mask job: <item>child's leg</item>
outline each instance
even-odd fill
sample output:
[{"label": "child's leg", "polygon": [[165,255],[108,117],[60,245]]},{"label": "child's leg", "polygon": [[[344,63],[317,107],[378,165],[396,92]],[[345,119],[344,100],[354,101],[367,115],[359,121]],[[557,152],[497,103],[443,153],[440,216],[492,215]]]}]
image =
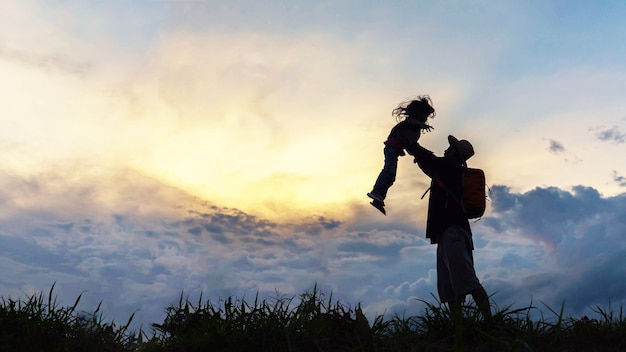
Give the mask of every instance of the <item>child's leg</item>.
[{"label": "child's leg", "polygon": [[384,151],[384,166],[379,175],[371,192],[385,199],[387,194],[388,189],[392,186],[395,181],[396,177],[398,160],[399,154],[397,150],[389,146],[385,146]]}]

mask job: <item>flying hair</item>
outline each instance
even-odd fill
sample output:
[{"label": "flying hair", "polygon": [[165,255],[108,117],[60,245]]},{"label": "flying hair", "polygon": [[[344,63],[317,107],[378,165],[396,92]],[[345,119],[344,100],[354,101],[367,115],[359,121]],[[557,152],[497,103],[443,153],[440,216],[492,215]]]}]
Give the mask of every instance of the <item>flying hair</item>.
[{"label": "flying hair", "polygon": [[392,115],[397,122],[404,120],[409,117],[414,110],[409,108],[409,104],[410,105],[415,108],[417,108],[422,112],[426,112],[427,114],[423,122],[424,122],[429,118],[433,118],[436,116],[436,112],[434,110],[431,98],[427,95],[418,95],[418,96],[411,98],[405,100],[398,105],[399,106],[392,111]]}]

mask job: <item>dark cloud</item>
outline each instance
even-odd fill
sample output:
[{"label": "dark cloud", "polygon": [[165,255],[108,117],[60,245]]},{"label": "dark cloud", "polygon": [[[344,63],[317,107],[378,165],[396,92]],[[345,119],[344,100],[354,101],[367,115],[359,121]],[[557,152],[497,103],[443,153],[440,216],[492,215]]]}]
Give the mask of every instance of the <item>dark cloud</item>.
[{"label": "dark cloud", "polygon": [[406,245],[400,242],[396,242],[388,244],[382,244],[360,241],[355,241],[345,242],[338,245],[337,248],[340,252],[347,253],[351,253],[354,255],[365,255],[378,256],[389,259],[397,258],[396,256],[404,246]]},{"label": "dark cloud", "polygon": [[[555,297],[568,297],[568,304],[580,309],[589,306],[605,306],[611,300],[619,302],[626,299],[626,267],[624,264],[624,258],[626,258],[626,250],[621,250],[604,254],[587,251],[587,256],[592,256],[596,263],[592,266],[588,266],[584,268],[579,272],[574,274],[571,279],[564,283],[560,291],[555,293]],[[575,295],[568,294],[568,292],[576,292]]]},{"label": "dark cloud", "polygon": [[583,312],[591,306],[604,306],[610,301],[626,302],[626,291],[622,282],[626,274],[626,245],[623,240],[626,229],[626,220],[623,215],[626,208],[626,194],[603,198],[598,191],[590,187],[578,186],[569,191],[553,187],[539,188],[523,193],[513,193],[507,186],[493,186],[492,191],[492,214],[482,225],[488,231],[500,234],[510,234],[514,237],[527,238],[545,246],[546,250],[538,252],[536,248],[523,250],[521,244],[518,251],[504,253],[499,264],[505,275],[492,276],[487,282],[489,288],[498,292],[499,300],[520,302],[533,296],[553,307],[558,307],[565,301],[570,312]]},{"label": "dark cloud", "polygon": [[612,142],[620,144],[623,143],[626,139],[626,134],[622,133],[619,129],[618,127],[612,127],[612,128],[598,132],[596,136],[599,140]]},{"label": "dark cloud", "polygon": [[622,187],[626,187],[626,177],[623,176],[616,171],[613,171],[613,178],[616,183],[620,186]]},{"label": "dark cloud", "polygon": [[[590,308],[601,307],[606,309],[611,302],[626,302],[626,281],[622,278],[626,277],[626,268],[624,264],[626,250],[622,249],[602,255],[589,249],[586,254],[593,257],[593,265],[583,259],[583,264],[569,264],[569,266],[556,266],[513,278],[503,278],[490,280],[487,285],[491,291],[497,291],[496,300],[522,306],[532,304],[544,312],[549,313],[545,306],[558,310],[563,303],[568,313],[581,315],[592,313]],[[610,246],[609,242],[604,246]]]},{"label": "dark cloud", "polygon": [[203,232],[203,228],[202,227],[196,226],[197,227],[193,227],[187,230],[188,233],[198,236],[199,235]]},{"label": "dark cloud", "polygon": [[549,141],[549,151],[556,154],[564,152],[565,150],[564,146],[559,142],[555,140],[551,139]]},{"label": "dark cloud", "polygon": [[299,232],[303,232],[312,235],[318,235],[325,231],[331,231],[337,228],[342,224],[341,221],[326,218],[326,217],[321,216],[316,218],[310,219],[301,224],[295,225],[295,230]]},{"label": "dark cloud", "polygon": [[522,194],[512,194],[506,186],[494,185],[491,189],[492,210],[496,218],[491,219],[486,224],[497,230],[514,227],[523,230],[523,235],[553,247],[580,225],[610,207],[609,201],[602,198],[596,190],[592,188],[581,186],[574,187],[572,192],[565,191],[555,187],[537,188]]}]

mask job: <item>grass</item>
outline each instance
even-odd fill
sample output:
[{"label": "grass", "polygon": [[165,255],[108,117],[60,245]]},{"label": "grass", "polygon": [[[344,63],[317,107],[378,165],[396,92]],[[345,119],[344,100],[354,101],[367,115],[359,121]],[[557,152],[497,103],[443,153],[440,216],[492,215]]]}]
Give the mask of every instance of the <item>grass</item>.
[{"label": "grass", "polygon": [[609,302],[608,308],[596,307],[592,310],[598,315],[598,319],[564,317],[564,304],[557,310],[544,306],[550,314],[534,320],[530,318],[534,311],[539,312],[532,304],[524,308],[496,307],[493,317],[486,321],[482,319],[477,308],[473,304],[463,305],[462,316],[453,316],[445,305],[423,301],[425,308],[420,316],[394,316],[388,319],[378,315],[370,324],[365,317],[360,306],[350,307],[319,291],[317,287],[296,297],[279,296],[261,301],[257,295],[252,302],[231,297],[212,302],[201,297],[194,303],[181,294],[178,304],[166,308],[166,317],[161,324],[152,324],[150,332],[128,330],[133,314],[124,325],[103,322],[99,304],[92,314],[77,311],[81,296],[69,307],[60,306],[54,295],[54,284],[46,296],[42,292],[22,300],[0,298],[0,351],[136,351],[141,352],[164,351],[273,351],[277,352],[304,351],[505,351],[626,351],[626,319],[621,306],[616,311]]},{"label": "grass", "polygon": [[139,346],[140,341],[128,333],[128,327],[133,318],[132,314],[126,325],[121,326],[113,323],[103,323],[99,305],[91,315],[82,315],[76,310],[82,297],[79,296],[71,307],[61,307],[53,295],[55,285],[52,286],[46,299],[42,293],[32,295],[25,300],[0,298],[0,351],[130,351]]}]

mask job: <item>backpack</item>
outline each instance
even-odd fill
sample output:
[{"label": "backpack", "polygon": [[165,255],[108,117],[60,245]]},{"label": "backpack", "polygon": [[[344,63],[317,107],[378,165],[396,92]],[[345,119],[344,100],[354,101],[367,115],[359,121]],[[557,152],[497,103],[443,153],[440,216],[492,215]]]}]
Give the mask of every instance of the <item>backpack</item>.
[{"label": "backpack", "polygon": [[[484,171],[480,169],[467,167],[463,166],[462,176],[462,193],[460,199],[450,192],[448,192],[462,208],[468,219],[473,219],[482,217],[486,209],[486,203],[487,195],[485,190],[486,188],[486,181]],[[436,177],[434,179],[441,188],[448,189],[440,178]],[[423,198],[430,189],[430,187],[422,197]]]}]

